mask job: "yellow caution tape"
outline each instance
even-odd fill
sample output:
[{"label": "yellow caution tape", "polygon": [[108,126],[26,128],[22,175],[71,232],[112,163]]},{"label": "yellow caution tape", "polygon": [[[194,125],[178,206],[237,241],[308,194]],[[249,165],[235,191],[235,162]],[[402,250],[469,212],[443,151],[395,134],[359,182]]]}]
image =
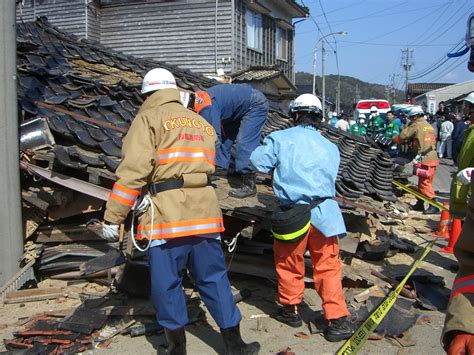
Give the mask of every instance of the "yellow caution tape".
[{"label": "yellow caution tape", "polygon": [[408,279],[419,266],[423,260],[428,254],[435,243],[445,230],[446,226],[444,226],[433,241],[430,242],[419,259],[415,261],[407,274],[397,287],[389,295],[370,315],[364,322],[355,332],[350,339],[348,339],[338,351],[337,355],[357,354],[369,337],[375,330],[392,307]]},{"label": "yellow caution tape", "polygon": [[449,213],[449,208],[448,208],[442,204],[429,198],[423,194],[418,191],[417,191],[410,187],[402,184],[398,181],[394,180],[392,180],[392,182],[396,187],[405,191],[411,194],[429,204],[443,211],[448,211]]}]

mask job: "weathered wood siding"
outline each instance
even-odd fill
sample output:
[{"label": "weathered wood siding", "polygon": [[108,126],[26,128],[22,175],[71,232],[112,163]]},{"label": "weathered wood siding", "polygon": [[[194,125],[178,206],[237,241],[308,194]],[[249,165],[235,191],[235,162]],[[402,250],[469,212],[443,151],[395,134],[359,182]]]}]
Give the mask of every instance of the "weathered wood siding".
[{"label": "weathered wood siding", "polygon": [[[142,2],[138,1],[131,4],[109,5],[101,7],[101,43],[114,49],[137,56],[150,58],[160,61],[164,61],[200,73],[215,73],[215,11],[216,1],[188,0],[187,3],[179,2]],[[223,67],[222,58],[228,58],[232,56],[232,8],[231,0],[218,0],[217,40],[217,51],[218,67]],[[231,70],[230,63],[226,69]]]}]

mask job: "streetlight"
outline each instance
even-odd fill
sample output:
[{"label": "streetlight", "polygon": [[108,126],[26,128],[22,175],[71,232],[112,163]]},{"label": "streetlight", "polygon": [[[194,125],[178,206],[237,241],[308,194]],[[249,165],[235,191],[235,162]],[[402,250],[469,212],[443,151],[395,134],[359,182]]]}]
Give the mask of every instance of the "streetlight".
[{"label": "streetlight", "polygon": [[[317,45],[324,39],[329,36],[338,34],[344,36],[348,34],[348,32],[344,31],[340,31],[338,32],[333,32],[319,38],[314,47],[313,64],[313,83],[312,94],[316,96],[316,63]],[[324,44],[324,40],[322,43],[322,100],[322,110],[323,118],[324,120],[325,110],[325,86],[324,63],[324,55],[325,51]]]}]

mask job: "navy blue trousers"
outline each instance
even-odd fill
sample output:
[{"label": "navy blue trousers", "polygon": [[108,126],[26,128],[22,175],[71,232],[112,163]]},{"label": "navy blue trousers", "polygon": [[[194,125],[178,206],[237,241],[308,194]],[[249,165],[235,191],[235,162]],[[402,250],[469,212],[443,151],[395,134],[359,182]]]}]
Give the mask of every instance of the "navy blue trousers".
[{"label": "navy blue trousers", "polygon": [[236,143],[235,158],[235,170],[240,173],[248,173],[252,171],[250,167],[249,160],[251,153],[259,146],[261,133],[266,120],[269,109],[269,103],[265,96],[258,90],[253,90],[252,94],[250,107],[247,113],[243,116],[241,120],[230,120],[222,121],[222,131],[221,135],[222,141],[220,145],[216,150],[217,156],[216,161],[216,165],[224,169],[228,169],[232,156],[231,152],[233,144]]},{"label": "navy blue trousers", "polygon": [[156,313],[157,323],[167,329],[174,330],[185,326],[188,322],[188,318],[184,294],[182,287],[182,274],[185,267],[189,270],[201,297],[210,313],[220,328],[224,329],[236,326],[240,323],[241,315],[234,301],[230,285],[220,240],[195,236],[197,237],[185,237],[168,240],[165,244],[149,248],[149,265],[151,277],[151,294]]}]

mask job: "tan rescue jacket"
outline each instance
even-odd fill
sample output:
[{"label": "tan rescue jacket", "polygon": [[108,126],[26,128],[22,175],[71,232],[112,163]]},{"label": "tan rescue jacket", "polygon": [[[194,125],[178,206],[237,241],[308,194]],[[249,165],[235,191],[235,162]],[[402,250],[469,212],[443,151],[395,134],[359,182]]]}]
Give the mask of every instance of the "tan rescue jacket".
[{"label": "tan rescue jacket", "polygon": [[123,141],[122,154],[122,161],[116,172],[118,179],[114,186],[106,206],[104,219],[110,223],[119,224],[123,222],[141,193],[146,193],[150,184],[172,179],[183,179],[184,183],[183,188],[170,190],[161,192],[152,197],[155,210],[153,223],[151,219],[151,208],[139,218],[138,239],[143,238],[162,239],[222,232],[224,230],[222,216],[217,197],[213,188],[207,185],[207,176],[214,173],[216,135],[214,129],[201,116],[181,106],[178,89],[162,89],[148,97],[140,109]]},{"label": "tan rescue jacket", "polygon": [[425,155],[422,161],[423,164],[431,166],[435,166],[439,165],[439,159],[436,150],[436,137],[434,129],[426,120],[427,119],[419,118],[401,131],[399,136],[394,138],[394,142],[398,143],[410,140],[411,138],[412,149],[417,154],[421,153],[432,147],[432,151]]},{"label": "tan rescue jacket", "polygon": [[456,330],[472,334],[474,334],[474,192],[474,178],[471,178],[471,194],[466,218],[459,238],[454,247],[454,253],[459,265],[459,271],[453,284],[450,299],[446,313],[445,325],[442,336],[442,342],[446,351],[452,339],[451,332]]}]

